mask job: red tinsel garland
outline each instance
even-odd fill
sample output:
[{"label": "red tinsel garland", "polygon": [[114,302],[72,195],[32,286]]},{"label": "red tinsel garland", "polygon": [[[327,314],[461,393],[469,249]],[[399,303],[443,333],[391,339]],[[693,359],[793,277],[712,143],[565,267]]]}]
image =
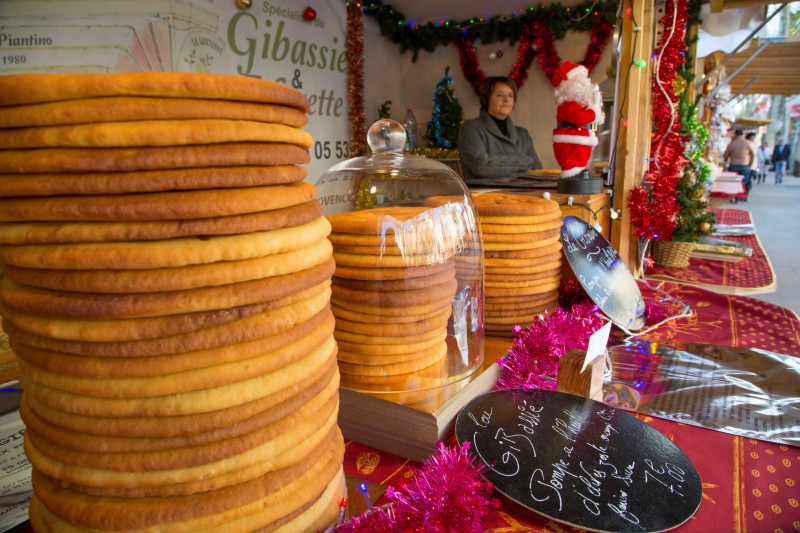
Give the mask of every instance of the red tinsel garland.
[{"label": "red tinsel garland", "polygon": [[[520,89],[527,79],[532,62],[537,53],[539,57],[538,62],[549,79],[562,61],[554,46],[554,36],[542,21],[536,20],[525,27],[520,38],[517,60],[513,66],[509,75]],[[479,65],[475,46],[472,41],[464,37],[459,37],[453,41],[459,52],[459,62],[465,77],[477,95],[481,83],[486,77]],[[598,17],[590,31],[591,38],[584,58],[581,62],[590,73],[594,70],[613,31],[613,25],[603,18]]]},{"label": "red tinsel garland", "polygon": [[364,46],[363,23],[363,11],[359,4],[352,2],[347,5],[346,39],[348,74],[348,92],[349,116],[351,127],[350,152],[352,156],[363,156],[366,152],[366,115],[363,96],[364,88]]},{"label": "red tinsel garland", "polygon": [[680,208],[676,200],[676,188],[679,175],[687,160],[684,155],[685,138],[681,133],[681,122],[677,103],[678,98],[673,89],[676,72],[686,48],[684,40],[688,18],[687,0],[667,0],[665,8],[665,14],[661,21],[663,31],[653,56],[657,59],[654,70],[652,107],[653,125],[650,154],[651,164],[642,185],[631,190],[627,203],[630,212],[631,222],[637,237],[666,241],[670,239],[675,229],[675,217]]}]

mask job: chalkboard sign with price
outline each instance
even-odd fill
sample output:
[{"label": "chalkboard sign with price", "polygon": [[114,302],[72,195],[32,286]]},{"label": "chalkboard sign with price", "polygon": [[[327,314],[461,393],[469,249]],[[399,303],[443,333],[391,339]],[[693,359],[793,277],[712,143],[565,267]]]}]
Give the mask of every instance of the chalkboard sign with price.
[{"label": "chalkboard sign with price", "polygon": [[583,397],[550,390],[505,390],[491,392],[477,397],[461,410],[456,421],[456,435],[459,445],[469,441],[471,453],[488,469],[482,474],[499,491],[527,508],[558,521],[590,530],[616,532],[655,532],[668,530],[682,524],[696,512],[702,497],[701,481],[693,464],[672,441],[645,423],[619,409]]},{"label": "chalkboard sign with price", "polygon": [[613,246],[599,233],[586,222],[578,217],[569,215],[564,217],[561,229],[561,239],[566,258],[581,285],[592,300],[612,322],[631,331],[640,330],[645,324],[645,305],[640,291],[630,271]]}]

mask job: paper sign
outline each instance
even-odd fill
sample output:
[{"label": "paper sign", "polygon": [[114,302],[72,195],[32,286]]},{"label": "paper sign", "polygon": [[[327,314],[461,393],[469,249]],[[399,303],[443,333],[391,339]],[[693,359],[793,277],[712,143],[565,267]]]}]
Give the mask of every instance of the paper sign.
[{"label": "paper sign", "polygon": [[609,321],[597,331],[591,335],[589,340],[585,358],[580,372],[583,373],[588,365],[590,363],[596,358],[604,354],[606,350],[611,328],[612,322]]}]

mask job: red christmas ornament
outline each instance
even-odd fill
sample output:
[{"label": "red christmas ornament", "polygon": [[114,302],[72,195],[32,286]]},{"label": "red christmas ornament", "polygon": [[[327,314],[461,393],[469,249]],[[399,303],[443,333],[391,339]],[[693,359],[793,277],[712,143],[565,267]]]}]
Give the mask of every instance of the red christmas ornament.
[{"label": "red christmas ornament", "polygon": [[302,16],[303,16],[304,20],[308,22],[312,22],[316,19],[317,15],[316,11],[312,8],[311,7],[307,7],[303,12]]}]

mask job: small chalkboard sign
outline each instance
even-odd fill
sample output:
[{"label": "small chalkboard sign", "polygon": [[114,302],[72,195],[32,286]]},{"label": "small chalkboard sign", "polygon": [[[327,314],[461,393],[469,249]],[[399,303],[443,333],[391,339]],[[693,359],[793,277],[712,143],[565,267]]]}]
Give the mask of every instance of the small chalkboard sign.
[{"label": "small chalkboard sign", "polygon": [[564,217],[561,229],[561,239],[566,258],[581,285],[592,300],[612,322],[632,332],[641,329],[645,323],[645,305],[640,291],[630,271],[613,246],[599,233],[586,222],[578,217],[570,215]]},{"label": "small chalkboard sign", "polygon": [[658,532],[676,527],[691,517],[699,506],[702,495],[701,481],[693,464],[673,442],[645,423],[619,409],[580,396],[548,390],[505,390],[491,392],[477,397],[461,410],[456,420],[456,436],[459,443],[469,442],[472,454],[488,468],[482,475],[499,491],[527,508],[558,521],[590,530],[616,532]]}]

